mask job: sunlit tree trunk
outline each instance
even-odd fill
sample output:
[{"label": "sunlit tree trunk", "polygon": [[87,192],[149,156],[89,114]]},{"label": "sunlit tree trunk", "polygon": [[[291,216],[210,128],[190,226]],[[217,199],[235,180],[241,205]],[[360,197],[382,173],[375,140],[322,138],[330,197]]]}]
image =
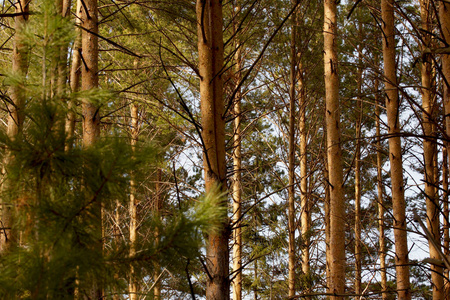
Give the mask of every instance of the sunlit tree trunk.
[{"label": "sunlit tree trunk", "polygon": [[[440,244],[440,237],[439,205],[436,188],[437,184],[435,180],[435,168],[434,164],[437,154],[433,130],[434,100],[432,81],[432,63],[430,55],[424,55],[423,57],[421,70],[422,84],[421,90],[423,114],[422,115],[422,123],[424,134],[423,147],[425,171],[424,176],[427,213],[427,225],[430,232],[433,236],[434,240]],[[429,48],[431,40],[428,32],[432,32],[430,24],[431,21],[429,12],[431,9],[429,0],[421,0],[420,2],[422,23],[421,27],[425,33],[422,36],[423,48]],[[433,299],[438,300],[443,299],[443,268],[436,265],[431,265],[431,274],[433,290]],[[439,249],[435,249],[433,244],[429,243],[430,258],[440,260]]]},{"label": "sunlit tree trunk", "polygon": [[[25,92],[25,79],[28,67],[28,47],[23,40],[23,30],[28,20],[29,6],[29,1],[19,0],[15,5],[15,12],[21,15],[15,16],[15,33],[13,45],[12,62],[12,73],[21,80],[10,87],[9,93],[11,102],[7,107],[9,112],[7,122],[7,136],[13,141],[17,139],[22,133],[24,120]],[[14,211],[14,204],[9,201],[13,201],[13,194],[8,198],[3,198],[1,207],[2,219],[1,227],[3,227],[0,243],[0,252],[8,251],[17,244],[18,240],[17,233],[13,228],[14,223],[13,219]],[[5,154],[4,166],[8,167],[14,160],[14,154],[7,150]],[[2,171],[6,177],[3,182],[2,191],[8,191],[11,183],[8,179],[8,175],[6,170]]]},{"label": "sunlit tree trunk", "polygon": [[[78,92],[80,88],[81,78],[81,32],[78,26],[75,28],[76,34],[75,41],[74,41],[72,53],[72,63],[70,71],[70,88],[72,93]],[[76,116],[75,110],[76,106],[73,100],[69,100],[68,106],[68,110],[65,127],[66,137],[66,141],[65,150],[67,151],[71,149],[73,145],[73,141],[72,140],[74,135]],[[76,9],[76,17],[75,21],[76,25],[81,26],[82,7],[81,0],[77,0]]]},{"label": "sunlit tree trunk", "polygon": [[387,112],[389,141],[389,154],[392,197],[394,224],[395,252],[395,258],[397,281],[397,290],[399,299],[403,299],[407,300],[411,299],[408,251],[406,225],[406,217],[405,213],[406,205],[404,194],[403,172],[402,161],[402,152],[400,136],[399,111],[398,89],[397,85],[395,55],[394,1],[392,0],[381,0],[382,17],[384,73],[385,81],[386,108]]},{"label": "sunlit tree trunk", "polygon": [[[339,98],[339,80],[337,72],[338,63],[337,52],[337,18],[336,14],[337,8],[336,1],[332,0],[324,0],[324,58],[326,106],[327,148],[327,155],[329,176],[330,192],[330,263],[330,280],[328,283],[329,292],[338,295],[343,295],[345,287],[345,241],[345,209],[343,193],[343,179],[342,160],[340,140],[340,121]],[[331,299],[342,299],[342,296],[331,296]]]},{"label": "sunlit tree trunk", "polygon": [[[311,205],[309,201],[308,192],[307,154],[307,142],[308,130],[306,126],[306,97],[302,66],[301,61],[299,64],[298,76],[299,106],[299,121],[300,143],[299,147],[300,155],[300,171],[301,213],[301,222],[302,252],[301,256],[302,260],[302,271],[308,280],[305,292],[309,293],[311,288],[309,279],[310,275],[310,232],[311,222],[310,215]],[[306,300],[310,299],[309,297],[304,299]]]},{"label": "sunlit tree trunk", "polygon": [[233,189],[232,193],[233,205],[233,222],[234,226],[233,233],[233,272],[235,272],[233,283],[233,300],[242,300],[242,232],[241,228],[242,224],[242,197],[241,154],[241,97],[242,97],[239,85],[242,78],[241,74],[242,64],[241,44],[239,30],[239,21],[238,16],[241,9],[239,2],[235,0],[233,6],[234,14],[233,25],[233,29],[235,36],[235,53],[234,57],[235,67],[235,86],[238,90],[235,95],[233,113],[234,115],[233,130],[233,141],[234,145],[232,154],[233,160]]},{"label": "sunlit tree trunk", "polygon": [[[290,98],[289,117],[289,142],[288,165],[288,175],[289,179],[288,194],[288,234],[289,238],[288,245],[288,293],[289,297],[295,296],[296,268],[295,225],[295,147],[296,143],[295,136],[295,128],[296,118],[295,114],[296,90],[296,59],[297,55],[296,50],[296,12],[294,12],[291,17],[292,24],[291,27],[291,42],[290,46],[291,50],[290,63],[290,85],[289,94]],[[294,1],[292,5],[296,5]]]},{"label": "sunlit tree trunk", "polygon": [[[443,88],[443,97],[445,116],[445,122],[447,136],[450,132],[450,54],[442,54],[442,66]],[[443,1],[439,3],[439,17],[442,28],[443,35],[444,45],[450,45],[450,3]],[[450,254],[449,247],[450,240],[449,235],[449,227],[448,222],[444,228],[444,244],[445,254],[448,255]],[[449,217],[448,212],[448,187],[443,189],[447,191],[446,196],[444,204],[444,209],[447,209],[445,218],[447,221]],[[450,283],[446,281],[446,299],[450,299]],[[450,151],[448,151],[448,147],[444,150],[446,150],[450,159]],[[449,274],[447,270],[447,279]],[[447,172],[445,175],[448,175],[448,167]],[[444,184],[448,184],[446,180]],[[449,144],[447,142],[446,146]]]},{"label": "sunlit tree trunk", "polygon": [[[202,137],[204,145],[204,168],[206,192],[210,191],[216,186],[220,186],[222,192],[226,190],[225,133],[225,123],[224,114],[222,70],[223,66],[223,31],[222,3],[218,0],[198,0],[196,5],[200,80],[201,115],[202,121]],[[228,220],[223,220],[223,228],[218,232],[209,234],[207,248],[207,266],[209,275],[206,287],[206,299],[211,300],[229,300],[229,252],[228,248],[229,230]],[[227,206],[226,200],[219,205]]]}]

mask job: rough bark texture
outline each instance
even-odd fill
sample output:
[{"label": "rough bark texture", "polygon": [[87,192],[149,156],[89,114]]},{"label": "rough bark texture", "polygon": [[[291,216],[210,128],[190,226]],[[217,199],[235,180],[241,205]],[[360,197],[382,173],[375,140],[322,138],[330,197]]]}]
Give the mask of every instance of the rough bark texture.
[{"label": "rough bark texture", "polygon": [[[340,126],[339,95],[339,80],[337,72],[338,61],[337,56],[337,48],[336,35],[337,31],[336,2],[333,0],[324,0],[324,58],[326,105],[327,151],[330,191],[330,239],[329,243],[330,249],[329,263],[330,269],[330,276],[328,284],[329,292],[341,295],[344,293],[345,285],[345,242],[345,222],[346,224],[343,190],[343,174],[340,141]],[[331,296],[331,299],[342,299],[342,296]]]},{"label": "rough bark texture", "polygon": [[[11,87],[9,92],[11,102],[8,106],[9,113],[7,121],[7,134],[10,139],[14,140],[21,134],[24,120],[25,90],[24,88],[26,75],[28,67],[28,47],[22,43],[22,31],[28,19],[29,6],[29,1],[19,0],[16,4],[16,13],[25,13],[15,17],[15,32],[12,57],[12,73],[21,78],[21,82],[16,84]],[[13,200],[14,195],[10,195],[9,199],[3,197],[1,210],[2,216],[2,226],[3,228],[0,241],[0,252],[7,251],[12,247],[16,245],[18,237],[16,233],[12,228],[14,223],[13,218],[14,212],[13,203],[9,202]],[[4,165],[7,167],[14,159],[14,155],[10,152],[6,150]],[[8,175],[6,172],[6,177],[1,190],[8,191],[10,184],[8,181]]]},{"label": "rough bark texture", "polygon": [[409,266],[406,224],[404,189],[402,160],[399,117],[399,103],[396,73],[395,54],[395,37],[393,0],[381,0],[381,6],[382,12],[383,48],[386,106],[388,123],[390,172],[392,191],[392,197],[394,224],[395,252],[395,258],[397,281],[398,298],[407,300],[411,299],[409,275]]},{"label": "rough bark texture", "polygon": [[[204,145],[204,162],[205,184],[207,192],[218,185],[222,190],[226,190],[225,135],[225,128],[223,94],[223,81],[222,77],[223,59],[223,36],[222,31],[223,23],[221,0],[198,0],[196,6],[199,61],[201,110],[202,124],[202,137]],[[207,267],[210,276],[207,281],[206,296],[207,300],[229,300],[229,252],[228,248],[229,230],[228,220],[224,220],[222,230],[208,235],[207,256]],[[228,206],[225,201],[221,205]]]},{"label": "rough bark texture", "polygon": [[[425,171],[424,175],[426,204],[427,210],[427,226],[434,239],[439,245],[440,237],[439,229],[440,224],[439,217],[439,202],[436,188],[437,184],[435,176],[435,161],[437,157],[435,134],[433,129],[434,101],[434,97],[432,73],[432,61],[430,55],[423,55],[421,72],[422,82],[421,92],[422,98],[422,107],[423,109],[422,120],[424,136],[423,145]],[[430,20],[430,16],[429,12],[431,8],[429,0],[421,0],[420,2],[422,23],[421,27],[425,33],[422,37],[423,44],[422,48],[429,48],[431,40],[427,32],[431,32]],[[431,265],[431,274],[433,290],[433,300],[439,300],[443,299],[443,268],[435,265]],[[440,260],[439,250],[429,243],[430,258]]]},{"label": "rough bark texture", "polygon": [[291,17],[292,24],[291,27],[291,42],[290,46],[291,50],[290,63],[290,85],[289,94],[290,98],[289,119],[289,142],[288,165],[288,175],[289,179],[288,194],[288,234],[289,238],[288,253],[288,293],[289,297],[295,296],[296,268],[295,225],[295,147],[296,143],[295,138],[295,126],[296,118],[295,114],[296,90],[296,59],[297,55],[296,50],[296,13],[294,12]]}]

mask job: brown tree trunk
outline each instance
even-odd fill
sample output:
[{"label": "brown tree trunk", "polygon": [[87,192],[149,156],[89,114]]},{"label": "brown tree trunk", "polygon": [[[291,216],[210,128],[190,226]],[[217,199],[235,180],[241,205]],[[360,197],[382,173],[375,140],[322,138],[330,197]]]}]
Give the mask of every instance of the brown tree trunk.
[{"label": "brown tree trunk", "polygon": [[[84,0],[84,4],[82,10],[82,26],[87,30],[82,30],[82,55],[84,63],[82,69],[82,80],[81,89],[84,91],[98,88],[98,39],[96,34],[98,34],[98,5],[97,0]],[[83,135],[83,148],[91,148],[96,142],[100,135],[100,121],[99,108],[93,103],[86,99],[82,103]],[[100,199],[96,199],[88,208],[98,220],[92,226],[92,232],[96,242],[92,245],[92,249],[101,255],[102,249],[102,205]],[[97,281],[92,283],[92,288],[86,296],[95,299],[101,299],[103,295],[101,283],[98,279]],[[86,197],[91,198],[93,196],[86,192]]]},{"label": "brown tree trunk", "polygon": [[[308,131],[306,125],[306,96],[301,61],[299,64],[298,79],[299,101],[299,113],[300,149],[300,166],[301,212],[301,226],[302,248],[302,271],[307,280],[305,292],[310,293],[311,292],[310,277],[310,230],[311,222],[310,215],[311,205],[308,198],[308,188],[307,159],[307,137]],[[306,300],[310,299],[309,297],[304,299]]]},{"label": "brown tree trunk", "polygon": [[[296,50],[296,12],[294,12],[291,17],[291,39],[290,46],[291,50],[290,65],[290,85],[289,94],[290,98],[289,119],[289,142],[288,165],[288,175],[289,179],[288,194],[288,235],[289,239],[288,244],[288,296],[291,297],[295,296],[296,268],[295,225],[295,147],[296,143],[295,138],[295,126],[296,118],[295,114],[296,90],[296,59],[297,55]],[[294,1],[292,5],[296,5]]]},{"label": "brown tree trunk", "polygon": [[[136,184],[133,174],[130,183],[130,190],[129,209],[130,219],[129,230],[130,246],[129,255],[131,259],[135,256],[136,252],[137,226],[138,223],[137,218],[137,208],[138,202],[136,198]],[[130,107],[131,127],[131,144],[133,153],[135,150],[139,132],[138,111],[138,107],[136,103],[132,103]],[[137,300],[138,298],[137,291],[138,293],[138,288],[134,266],[133,264],[130,264],[129,285],[129,300]]]},{"label": "brown tree trunk", "polygon": [[[449,134],[450,132],[450,54],[442,54],[442,65],[443,97],[445,116],[445,123],[446,133]],[[439,17],[442,28],[444,44],[446,45],[450,44],[450,3],[443,1],[439,3]],[[448,220],[449,216],[448,209],[448,183],[446,180],[444,184],[447,184],[447,188],[444,188],[446,199],[444,205],[444,209],[447,208],[445,219],[446,225],[444,228],[444,249],[446,255],[450,255],[449,246],[450,241],[449,234],[449,229]],[[450,284],[447,280],[446,285],[446,299],[450,299]],[[448,147],[444,147],[449,157],[446,161],[447,163],[450,158],[450,151],[448,151]],[[447,279],[449,274],[447,270]],[[448,167],[447,171],[446,175],[448,175]],[[446,146],[449,144],[447,142]]]},{"label": "brown tree trunk", "polygon": [[[440,236],[439,229],[440,224],[439,217],[439,205],[436,188],[437,184],[435,180],[435,167],[434,163],[436,159],[437,155],[433,126],[434,106],[435,108],[432,81],[432,63],[430,55],[424,55],[421,68],[422,82],[421,92],[422,98],[423,118],[422,123],[424,134],[423,146],[425,171],[424,175],[426,204],[427,210],[427,226],[435,241],[440,241]],[[423,44],[423,48],[429,48],[431,40],[427,32],[431,32],[430,25],[430,16],[429,12],[431,8],[429,0],[420,0],[422,27],[424,33],[422,37]],[[433,299],[438,300],[443,299],[443,268],[436,265],[431,265],[431,274],[433,290]],[[429,243],[430,258],[440,260],[439,249],[435,249],[433,244]]]},{"label": "brown tree trunk", "polygon": [[[80,88],[81,70],[81,33],[80,29],[76,26],[76,35],[75,40],[73,45],[72,62],[70,73],[70,88],[72,93],[78,92]],[[73,100],[69,100],[67,117],[65,126],[66,136],[66,141],[65,150],[68,151],[72,148],[73,144],[72,140],[74,135],[76,115],[75,111],[76,105]],[[75,21],[76,25],[81,26],[82,9],[82,5],[81,0],[77,0],[76,11],[76,17]]]},{"label": "brown tree trunk", "polygon": [[[444,219],[443,222],[443,241],[444,255],[448,257],[450,254],[450,250],[449,217],[448,189],[449,187],[448,182],[449,178],[448,173],[449,175],[448,161],[447,144],[445,141],[442,154],[443,155],[442,180],[443,198],[442,202]],[[447,268],[444,273],[445,278],[444,283],[444,290],[445,300],[450,300],[450,288],[449,271]]]},{"label": "brown tree trunk", "polygon": [[[361,138],[362,116],[363,103],[362,94],[362,57],[361,46],[359,43],[358,48],[358,65],[359,63],[357,74],[357,108],[355,132],[356,143],[355,156],[355,230],[355,294],[360,295],[362,291],[361,286],[361,276],[362,268],[361,264],[362,260],[361,255]],[[360,22],[359,25],[359,36],[362,40],[362,27]],[[356,295],[355,300],[359,299],[361,297]]]},{"label": "brown tree trunk", "polygon": [[[20,78],[20,82],[13,85],[10,89],[11,104],[7,107],[9,111],[7,122],[7,135],[13,142],[22,132],[24,119],[25,93],[25,79],[28,68],[28,46],[23,43],[23,30],[28,20],[29,5],[29,1],[21,0],[15,3],[16,9],[16,13],[24,13],[15,17],[15,33],[13,45],[12,62],[12,73]],[[13,247],[17,245],[18,241],[17,233],[13,230],[14,203],[12,203],[14,195],[11,195],[8,190],[10,185],[8,181],[8,175],[6,170],[3,171],[6,178],[3,182],[2,191],[8,191],[9,198],[2,198],[2,205],[1,209],[2,217],[2,222],[1,224],[3,228],[0,241],[0,252],[8,251]],[[4,166],[8,167],[14,160],[14,154],[7,150],[5,154]]]},{"label": "brown tree trunk", "polygon": [[390,172],[392,189],[392,200],[393,206],[395,249],[395,258],[397,281],[397,290],[399,299],[410,300],[411,296],[409,276],[409,266],[405,211],[406,205],[404,194],[403,172],[400,134],[399,113],[399,105],[396,72],[395,53],[394,0],[381,0],[382,17],[384,70],[385,82],[386,107],[388,123]]},{"label": "brown tree trunk", "polygon": [[[234,125],[233,140],[234,144],[233,155],[233,190],[232,194],[233,204],[233,225],[234,223],[233,236],[234,241],[233,248],[233,272],[235,272],[233,283],[233,300],[242,300],[242,235],[241,226],[242,210],[241,206],[242,202],[241,165],[242,158],[241,157],[241,95],[240,90],[238,90],[235,97],[234,108]],[[236,0],[233,7],[235,13],[233,26],[236,41],[235,50],[235,87],[239,89],[239,83],[242,79],[241,72],[242,65],[241,48],[240,40],[239,39],[237,13],[241,9]]]},{"label": "brown tree trunk", "polygon": [[340,139],[339,81],[337,70],[338,65],[337,52],[337,43],[336,38],[337,30],[336,1],[332,0],[324,0],[324,58],[326,105],[327,151],[330,191],[330,261],[328,262],[330,266],[330,280],[328,283],[329,292],[335,294],[330,299],[339,299],[344,297],[339,295],[343,295],[345,287],[345,241],[345,209],[343,193],[343,176]]},{"label": "brown tree trunk", "polygon": [[[198,0],[196,5],[199,61],[202,131],[202,137],[204,145],[204,167],[206,192],[210,191],[217,186],[223,191],[227,189],[226,180],[225,139],[225,130],[222,71],[223,65],[223,21],[221,0]],[[230,234],[228,220],[223,220],[223,228],[218,232],[209,234],[207,248],[207,266],[209,274],[206,290],[206,299],[211,300],[229,300],[229,257],[228,242]],[[227,206],[226,200],[219,205]]]}]

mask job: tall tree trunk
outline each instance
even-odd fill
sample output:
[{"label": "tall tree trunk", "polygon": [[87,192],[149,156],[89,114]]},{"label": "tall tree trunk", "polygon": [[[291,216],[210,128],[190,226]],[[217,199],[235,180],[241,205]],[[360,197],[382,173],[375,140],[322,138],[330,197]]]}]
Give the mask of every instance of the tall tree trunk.
[{"label": "tall tree trunk", "polygon": [[[136,252],[137,228],[138,221],[137,220],[137,208],[138,202],[136,198],[136,183],[133,175],[130,181],[130,188],[129,209],[130,219],[129,230],[130,246],[129,255],[131,259],[135,256]],[[131,125],[131,144],[133,153],[135,150],[139,132],[138,111],[138,107],[136,103],[132,103],[130,107]],[[138,288],[135,271],[133,263],[130,264],[129,285],[129,300],[137,300],[138,298],[137,291],[138,293]]]},{"label": "tall tree trunk", "polygon": [[[295,126],[296,118],[295,114],[296,90],[296,59],[297,55],[296,50],[296,12],[294,12],[291,17],[291,42],[290,46],[291,50],[290,65],[290,85],[289,94],[290,98],[289,119],[289,142],[288,165],[288,175],[289,179],[288,194],[288,234],[289,238],[288,253],[288,271],[289,275],[288,280],[288,293],[289,297],[293,297],[295,294],[296,272],[296,263],[295,230],[295,147],[296,143],[295,138]],[[295,0],[292,5],[296,5]]]},{"label": "tall tree trunk", "polygon": [[[358,60],[357,83],[357,108],[355,132],[356,143],[355,156],[355,230],[355,294],[360,295],[362,291],[361,286],[361,274],[362,270],[361,261],[362,261],[361,254],[361,136],[363,100],[362,99],[362,71],[363,73],[362,64],[362,48],[360,43],[358,46]],[[362,27],[360,22],[358,25],[359,37],[362,40]],[[361,297],[356,295],[355,300],[359,299]]]},{"label": "tall tree trunk", "polygon": [[[377,196],[378,218],[379,240],[380,278],[381,285],[382,299],[387,300],[388,299],[387,288],[386,255],[387,251],[386,247],[385,230],[385,210],[383,200],[382,170],[382,153],[380,125],[380,103],[378,87],[379,89],[379,82],[377,77],[374,84],[375,96],[375,107],[376,129],[376,135],[377,163],[376,161],[377,169]],[[376,60],[378,62],[378,56]]]},{"label": "tall tree trunk", "polygon": [[[241,157],[241,92],[238,90],[235,97],[234,108],[234,125],[233,140],[234,144],[233,155],[233,190],[232,194],[233,204],[233,225],[234,223],[233,236],[234,241],[233,248],[233,272],[235,272],[233,283],[233,300],[242,300],[242,233],[241,229],[242,207],[241,209],[242,198]],[[233,25],[236,42],[234,59],[235,63],[235,87],[239,89],[239,84],[242,78],[241,73],[242,64],[241,49],[241,43],[239,38],[237,14],[241,8],[237,1],[234,1],[233,9],[235,13],[233,21],[234,21]]]},{"label": "tall tree trunk", "polygon": [[[12,141],[16,140],[22,133],[24,119],[25,93],[25,79],[28,68],[28,47],[23,41],[23,31],[27,21],[28,21],[29,1],[23,0],[19,0],[15,5],[15,12],[22,15],[15,16],[15,33],[13,45],[12,64],[12,73],[20,78],[20,82],[13,85],[10,89],[11,104],[8,105],[7,134]],[[8,251],[13,247],[17,245],[18,240],[17,233],[13,230],[14,223],[13,219],[14,211],[14,203],[9,202],[13,200],[13,196],[9,192],[10,183],[8,180],[7,167],[14,161],[14,155],[10,151],[6,151],[4,165],[6,168],[3,173],[6,178],[3,183],[2,191],[9,191],[3,195],[9,194],[9,198],[2,198],[2,226],[3,228],[0,243],[0,252]]]},{"label": "tall tree trunk", "polygon": [[405,211],[406,205],[404,194],[403,172],[400,134],[398,89],[397,85],[395,55],[394,1],[392,0],[381,0],[381,7],[382,15],[384,71],[385,83],[386,106],[388,123],[390,172],[392,189],[392,196],[394,225],[395,249],[395,258],[397,281],[397,290],[399,299],[403,299],[407,300],[411,299],[409,275],[409,266]]},{"label": "tall tree trunk", "polygon": [[[345,241],[345,206],[343,192],[343,176],[340,140],[340,124],[339,95],[339,80],[337,72],[338,63],[336,33],[337,35],[337,18],[336,14],[337,8],[336,1],[332,0],[324,0],[324,58],[326,105],[327,149],[327,155],[329,175],[330,193],[330,260],[330,280],[328,284],[329,292],[338,295],[343,295],[345,287]],[[332,295],[330,299],[339,299],[344,297]]]},{"label": "tall tree trunk", "polygon": [[[450,132],[450,54],[442,54],[442,64],[443,88],[443,97],[445,116],[445,121],[446,133],[449,134]],[[443,1],[439,3],[439,17],[442,28],[443,35],[444,45],[450,45],[450,3]],[[447,228],[444,228],[444,247],[446,255],[449,255],[449,246],[448,246],[450,242],[448,224],[448,185],[447,189],[443,188],[446,192],[446,197],[445,206],[447,210],[445,219],[447,223]],[[446,288],[446,298],[450,300],[450,283],[447,281]],[[450,159],[450,151],[448,151],[447,143],[445,148]],[[444,183],[448,184],[447,181]]]},{"label": "tall tree trunk", "polygon": [[[206,192],[211,191],[215,186],[219,186],[222,191],[226,191],[225,130],[222,71],[223,65],[223,29],[222,4],[220,0],[197,0],[196,8],[199,58],[200,88],[202,127],[202,137],[204,145],[204,167]],[[207,249],[207,266],[209,274],[206,290],[206,299],[211,300],[229,300],[229,257],[228,242],[230,234],[228,220],[223,220],[223,228],[218,232],[209,234]],[[225,199],[220,205],[227,207]]]},{"label": "tall tree trunk", "polygon": [[[84,63],[82,69],[82,78],[81,89],[85,91],[98,88],[98,36],[98,5],[97,0],[84,0],[82,12],[82,25],[86,30],[82,30],[82,55]],[[99,108],[93,103],[87,100],[83,100],[82,104],[83,132],[83,148],[91,148],[96,142],[100,135],[100,119]],[[100,199],[96,199],[88,208],[97,219],[92,226],[92,232],[96,242],[91,246],[100,257],[102,254],[102,205]],[[92,288],[89,292],[88,298],[98,299],[102,299],[102,287],[99,279],[92,283]],[[89,198],[94,196],[85,193]]]},{"label": "tall tree trunk", "polygon": [[[311,205],[308,198],[308,185],[307,162],[307,139],[308,131],[306,125],[306,97],[303,73],[301,61],[299,62],[298,79],[299,103],[299,121],[300,143],[300,171],[301,213],[302,260],[302,271],[307,280],[306,293],[311,293],[310,274],[310,225],[311,227],[310,213]],[[306,300],[310,299],[309,297],[304,299]]]},{"label": "tall tree trunk", "polygon": [[[78,92],[80,88],[81,70],[81,31],[79,27],[75,27],[76,35],[75,40],[73,45],[72,58],[72,63],[70,73],[70,88],[72,93]],[[68,151],[72,148],[73,144],[72,140],[74,135],[76,115],[75,110],[76,106],[73,100],[69,100],[68,106],[68,110],[65,127],[66,135],[66,141],[65,150]],[[77,0],[76,9],[76,17],[75,21],[76,25],[81,26],[82,9],[82,5],[81,0]]]},{"label": "tall tree trunk", "polygon": [[[422,123],[424,134],[423,147],[425,171],[424,175],[426,204],[427,210],[427,226],[435,241],[440,241],[440,234],[439,205],[436,188],[437,184],[435,180],[435,167],[434,163],[437,156],[435,140],[433,137],[435,134],[433,129],[434,103],[434,99],[432,83],[432,63],[430,55],[423,55],[421,72],[422,82],[421,92],[422,98],[423,118]],[[421,0],[420,2],[422,23],[421,27],[424,33],[422,37],[423,44],[423,48],[429,48],[431,40],[427,32],[431,32],[430,23],[431,21],[429,12],[431,8],[429,0]],[[431,274],[433,290],[433,300],[439,300],[443,299],[443,268],[436,265],[431,265]],[[429,245],[430,257],[433,259],[440,259],[439,252],[440,249],[436,249],[430,241]]]},{"label": "tall tree trunk", "polygon": [[[449,230],[450,226],[449,221],[449,212],[448,193],[449,183],[448,185],[449,175],[447,146],[447,142],[444,142],[443,152],[442,153],[443,157],[442,178],[443,199],[442,202],[444,219],[443,222],[443,243],[444,255],[448,257],[450,254],[450,237]],[[444,273],[445,280],[444,283],[444,290],[445,300],[450,300],[450,282],[449,278],[450,274],[447,268]]]}]

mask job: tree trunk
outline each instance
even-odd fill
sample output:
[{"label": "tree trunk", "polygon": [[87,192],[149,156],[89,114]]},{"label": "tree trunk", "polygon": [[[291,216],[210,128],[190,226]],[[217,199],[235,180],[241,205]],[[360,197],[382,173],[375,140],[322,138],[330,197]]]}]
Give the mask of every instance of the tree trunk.
[{"label": "tree trunk", "polygon": [[[440,241],[440,236],[439,229],[440,224],[439,217],[439,205],[436,188],[437,184],[435,180],[435,167],[434,163],[437,155],[433,126],[434,106],[435,108],[432,81],[432,63],[430,55],[428,54],[423,56],[421,72],[422,80],[421,94],[422,98],[423,118],[422,123],[424,134],[423,147],[425,171],[424,175],[426,204],[427,210],[427,226],[435,241]],[[429,48],[431,40],[428,34],[431,30],[429,24],[431,22],[429,12],[431,8],[429,0],[420,0],[422,27],[424,33],[422,37],[423,44],[422,48]],[[443,299],[443,268],[435,265],[431,265],[431,274],[433,290],[433,300],[439,300]],[[429,243],[430,258],[440,260],[439,250],[434,247],[432,243]]]},{"label": "tree trunk", "polygon": [[[234,223],[233,236],[234,241],[233,248],[233,272],[235,272],[233,283],[233,300],[242,300],[242,239],[241,226],[242,210],[241,205],[242,201],[241,166],[241,96],[240,90],[238,90],[234,100],[234,125],[233,140],[234,144],[233,155],[233,190],[232,194],[233,204],[233,225]],[[241,46],[238,30],[237,14],[241,9],[236,0],[233,7],[235,13],[233,26],[236,41],[235,48],[235,87],[239,89],[239,83],[242,79],[241,72],[242,65]]]},{"label": "tree trunk", "polygon": [[[82,69],[82,82],[81,89],[84,91],[98,88],[98,39],[96,34],[98,34],[98,5],[97,0],[84,0],[82,12],[82,26],[87,29],[82,31],[82,55],[84,63]],[[92,147],[98,139],[100,135],[100,121],[99,108],[93,103],[87,100],[83,100],[82,105],[83,131],[83,147],[88,148]],[[92,225],[92,233],[97,241],[91,246],[101,257],[102,253],[102,205],[100,199],[96,199],[88,208],[98,220]],[[89,298],[98,299],[102,299],[102,287],[99,279],[92,283],[92,288],[86,296]],[[86,192],[86,197],[90,198],[93,196]]]},{"label": "tree trunk", "polygon": [[[300,143],[300,166],[301,212],[301,226],[302,248],[302,271],[307,280],[305,293],[311,293],[310,274],[310,225],[311,227],[310,213],[311,205],[308,198],[308,185],[307,162],[307,139],[308,131],[306,125],[306,97],[302,66],[301,61],[299,64],[298,79],[299,101],[299,121]],[[310,299],[309,297],[304,299],[306,300]]]},{"label": "tree trunk", "polygon": [[[330,191],[330,261],[328,262],[330,266],[330,280],[328,284],[329,292],[339,295],[344,294],[345,284],[345,241],[345,209],[343,193],[343,176],[341,152],[340,139],[340,126],[339,95],[339,80],[337,72],[338,63],[337,54],[337,43],[336,38],[337,30],[336,1],[332,0],[324,0],[324,58],[326,105],[327,151]],[[344,297],[332,295],[330,299],[339,299]]]},{"label": "tree trunk", "polygon": [[[223,191],[227,189],[226,180],[225,139],[225,130],[222,71],[223,65],[223,21],[221,0],[198,0],[196,5],[199,61],[202,131],[202,137],[204,145],[204,167],[206,192],[210,191],[217,186]],[[223,228],[218,232],[209,234],[207,248],[207,266],[209,274],[206,290],[206,299],[211,300],[229,300],[229,252],[228,248],[229,230],[228,220],[223,220]],[[226,200],[219,205],[227,206]]]},{"label": "tree trunk", "polygon": [[[448,177],[449,172],[448,163],[447,143],[445,141],[442,154],[443,155],[442,180],[443,198],[442,202],[444,219],[443,222],[443,244],[444,254],[447,258],[450,254],[450,249],[449,218],[448,187],[449,189],[448,181]],[[450,300],[450,288],[449,271],[447,268],[444,273],[445,278],[444,283],[444,290],[445,300]]]},{"label": "tree trunk", "polygon": [[[361,274],[362,270],[361,261],[362,261],[361,254],[361,135],[363,102],[362,95],[362,71],[363,73],[362,64],[362,48],[360,43],[358,46],[358,60],[357,83],[357,101],[355,135],[356,140],[355,159],[355,232],[355,294],[360,295],[362,291],[361,286]],[[362,28],[361,23],[358,24],[359,37],[362,41]],[[356,296],[354,300],[358,300],[361,296]]]},{"label": "tree trunk", "polygon": [[[288,175],[289,179],[288,194],[288,235],[289,239],[288,244],[288,293],[289,297],[295,296],[296,268],[295,225],[295,147],[296,143],[295,138],[295,126],[296,118],[295,114],[296,90],[296,55],[297,57],[296,48],[296,12],[294,12],[291,17],[291,39],[290,46],[291,50],[290,65],[290,85],[289,94],[290,98],[289,119],[289,142],[288,165]],[[296,5],[294,1],[292,5]]]},{"label": "tree trunk", "polygon": [[[81,70],[81,30],[76,26],[76,35],[75,40],[73,45],[72,62],[70,73],[70,88],[72,93],[78,92],[80,88]],[[72,148],[73,144],[73,139],[75,127],[76,113],[75,114],[76,105],[73,100],[69,100],[67,117],[65,126],[66,136],[66,141],[65,150],[68,151]],[[76,13],[76,17],[75,21],[76,25],[81,26],[82,9],[82,5],[81,0],[77,0]]]},{"label": "tree trunk", "polygon": [[405,210],[406,204],[404,194],[403,172],[400,134],[398,90],[396,74],[395,51],[394,2],[393,0],[382,0],[381,5],[382,14],[383,44],[384,72],[385,84],[386,106],[388,123],[390,172],[392,189],[392,200],[393,206],[395,249],[395,258],[397,281],[398,298],[407,300],[411,299],[409,275],[409,266]]},{"label": "tree trunk", "polygon": [[[130,181],[130,192],[129,207],[130,221],[129,228],[130,248],[129,255],[131,259],[135,256],[136,252],[137,226],[138,223],[137,218],[137,206],[138,202],[136,198],[136,183],[133,175]],[[139,132],[138,111],[138,107],[136,103],[132,103],[130,107],[131,125],[131,144],[133,153],[135,150]],[[138,298],[137,291],[138,293],[138,287],[133,263],[130,264],[129,287],[129,300],[137,300]]]},{"label": "tree trunk", "polygon": [[[20,78],[19,82],[10,87],[10,95],[11,103],[7,107],[9,111],[7,122],[7,136],[13,141],[22,134],[24,118],[25,94],[25,79],[28,68],[28,46],[23,43],[23,39],[22,32],[28,20],[29,5],[29,1],[19,0],[15,5],[17,14],[23,13],[23,15],[19,15],[15,17],[15,33],[13,45],[12,62],[12,73]],[[4,175],[6,178],[3,183],[2,190],[11,195],[7,198],[2,198],[2,226],[3,228],[0,243],[0,252],[7,251],[18,244],[18,239],[17,234],[13,228],[14,203],[9,202],[15,197],[9,193],[9,186],[7,170],[4,170]],[[5,153],[4,165],[6,168],[14,161],[14,155],[8,149]]]},{"label": "tree trunk", "polygon": [[383,197],[382,172],[382,154],[380,124],[380,102],[378,89],[379,87],[379,82],[377,77],[374,84],[375,96],[375,109],[376,127],[376,131],[377,167],[377,197],[378,217],[379,239],[379,252],[381,285],[382,299],[387,300],[388,299],[387,288],[386,255],[387,251],[386,247],[385,230],[385,211]]}]

